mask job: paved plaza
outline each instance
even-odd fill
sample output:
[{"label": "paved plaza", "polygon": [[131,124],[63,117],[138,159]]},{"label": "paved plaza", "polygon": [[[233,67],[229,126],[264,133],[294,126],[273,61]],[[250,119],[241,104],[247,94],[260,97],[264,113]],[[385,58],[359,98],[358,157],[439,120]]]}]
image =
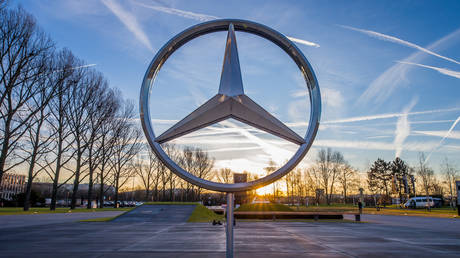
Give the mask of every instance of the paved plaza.
[{"label": "paved plaza", "polygon": [[[153,207],[151,214],[156,220],[148,216],[148,210],[138,210],[128,216],[111,222],[96,222],[58,221],[53,224],[33,225],[4,227],[0,229],[0,257],[180,257],[225,257],[225,226],[213,226],[209,223],[186,223],[184,216],[170,216],[170,210],[184,209],[186,213],[191,212],[190,207],[168,206],[171,208]],[[364,215],[363,220],[367,223],[316,222],[238,222],[235,231],[235,243],[236,257],[352,257],[460,257],[460,219]],[[27,216],[32,217],[37,215],[19,215],[17,220],[24,220]],[[0,215],[0,225],[4,222]]]}]

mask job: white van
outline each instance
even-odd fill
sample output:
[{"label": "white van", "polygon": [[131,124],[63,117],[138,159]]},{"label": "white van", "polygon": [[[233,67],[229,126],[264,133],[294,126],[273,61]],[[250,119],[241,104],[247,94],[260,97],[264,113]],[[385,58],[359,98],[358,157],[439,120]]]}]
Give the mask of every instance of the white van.
[{"label": "white van", "polygon": [[405,208],[409,208],[413,207],[414,202],[415,203],[415,207],[418,208],[425,208],[429,205],[430,207],[434,207],[435,204],[432,197],[428,197],[428,203],[427,201],[427,197],[425,196],[421,196],[423,197],[414,197],[409,199],[404,205]]}]

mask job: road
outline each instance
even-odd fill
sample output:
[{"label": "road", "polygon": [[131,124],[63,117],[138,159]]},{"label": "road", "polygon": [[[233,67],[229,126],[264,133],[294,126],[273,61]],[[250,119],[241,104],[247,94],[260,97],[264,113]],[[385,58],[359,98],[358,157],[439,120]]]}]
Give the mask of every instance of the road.
[{"label": "road", "polygon": [[[362,218],[371,222],[362,223],[334,222],[238,222],[235,231],[235,257],[265,258],[276,257],[448,257],[460,257],[460,232],[457,221],[452,224],[446,219],[420,218],[392,216],[367,215]],[[225,257],[225,225],[213,226],[209,223],[186,223],[184,215],[179,221],[179,216],[163,216],[171,213],[176,207],[170,206],[152,210],[152,216],[157,216],[160,220],[151,219],[147,212],[140,210],[138,215],[133,214],[125,216],[137,219],[123,221],[123,215],[119,220],[110,222],[88,223],[71,221],[44,225],[4,228],[0,232],[0,257],[174,257]],[[443,227],[428,226],[437,223]]]}]

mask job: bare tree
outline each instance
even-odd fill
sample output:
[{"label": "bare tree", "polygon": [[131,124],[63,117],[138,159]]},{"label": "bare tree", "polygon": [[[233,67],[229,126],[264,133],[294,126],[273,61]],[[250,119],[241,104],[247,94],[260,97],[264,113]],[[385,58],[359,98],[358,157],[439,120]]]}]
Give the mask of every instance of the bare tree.
[{"label": "bare tree", "polygon": [[[265,169],[267,175],[271,174],[272,173],[277,170],[277,165],[274,161],[270,159],[267,167],[264,168],[264,171]],[[273,201],[276,201],[277,193],[277,181],[276,181],[272,183],[273,189]]]},{"label": "bare tree", "polygon": [[323,188],[325,192],[326,200],[327,204],[330,205],[332,196],[336,182],[337,177],[339,176],[339,172],[345,161],[342,154],[339,152],[334,152],[329,148],[327,149],[323,149],[318,152],[318,157],[317,162],[313,169],[315,175],[319,180],[319,185]]},{"label": "bare tree", "polygon": [[74,141],[74,148],[75,152],[74,156],[75,168],[73,172],[73,187],[70,208],[75,210],[78,191],[80,182],[85,178],[82,175],[83,167],[87,160],[85,160],[84,154],[89,145],[89,142],[85,142],[86,133],[91,129],[91,117],[89,113],[88,107],[96,104],[93,103],[98,101],[99,97],[93,90],[97,87],[99,77],[94,70],[88,69],[80,69],[83,73],[82,77],[71,89],[71,95],[68,115],[70,127]]},{"label": "bare tree", "polygon": [[458,171],[455,169],[447,158],[446,157],[441,165],[442,169],[442,171],[445,181],[450,197],[450,205],[452,209],[455,209],[454,197],[454,193],[456,188],[456,184],[455,181],[457,180],[458,176]]},{"label": "bare tree", "polygon": [[347,195],[349,188],[352,183],[353,178],[356,176],[356,170],[353,169],[350,165],[346,164],[341,168],[341,170],[338,178],[340,183],[342,187],[344,203],[346,203]]},{"label": "bare tree", "polygon": [[155,193],[158,189],[158,186],[160,175],[158,172],[158,163],[159,161],[153,152],[152,152],[147,145],[145,149],[148,155],[146,160],[144,160],[140,157],[138,157],[137,164],[136,174],[140,177],[142,184],[145,189],[145,200],[150,200],[152,189]]},{"label": "bare tree", "polygon": [[[194,150],[194,164],[195,166],[193,170],[195,175],[200,178],[207,180],[211,179],[213,175],[212,174],[212,170],[214,166],[214,159],[210,158],[207,152],[204,151],[198,148]],[[197,188],[197,194],[198,200],[200,200],[203,189],[204,188],[198,187]]]},{"label": "bare tree", "polygon": [[18,147],[20,139],[28,130],[32,124],[31,120],[40,109],[39,105],[29,110],[26,105],[31,101],[33,97],[40,93],[43,85],[39,85],[43,75],[49,73],[49,67],[47,64],[54,49],[54,44],[38,27],[33,17],[20,8],[12,10],[5,8],[0,10],[0,55],[1,59],[0,68],[0,133],[2,136],[0,140],[0,182],[1,183],[3,173],[20,164],[23,160],[16,161],[14,154]]},{"label": "bare tree", "polygon": [[103,125],[109,123],[114,117],[118,107],[118,101],[115,96],[113,91],[109,89],[107,84],[102,75],[98,73],[93,73],[90,89],[92,95],[91,100],[86,107],[89,125],[87,133],[83,134],[83,139],[84,143],[87,147],[87,152],[88,174],[89,179],[88,188],[88,200],[87,207],[89,210],[92,206],[92,200],[94,180],[95,179],[94,175],[96,170],[105,157],[101,157],[104,147],[98,144],[103,132]]},{"label": "bare tree", "polygon": [[56,90],[55,97],[51,100],[49,110],[50,112],[49,117],[47,117],[50,134],[54,136],[53,140],[54,144],[51,149],[52,153],[52,157],[47,157],[47,168],[45,171],[53,182],[53,187],[52,191],[50,209],[55,211],[56,205],[58,189],[64,184],[68,182],[71,178],[70,176],[60,184],[62,170],[67,170],[66,165],[70,162],[73,155],[70,151],[71,151],[74,140],[70,126],[69,119],[69,109],[71,101],[71,88],[81,80],[83,73],[78,69],[73,68],[80,66],[81,61],[76,59],[72,53],[68,50],[62,50],[58,56],[59,61],[62,68],[61,70],[70,71],[71,73],[65,80],[55,86]]},{"label": "bare tree", "polygon": [[429,190],[434,180],[434,171],[426,165],[426,159],[424,153],[419,153],[419,160],[418,165],[416,169],[416,173],[420,179],[426,195],[427,208],[429,209],[431,208],[429,204]]},{"label": "bare tree", "polygon": [[114,184],[115,192],[115,203],[118,202],[120,188],[128,181],[133,171],[129,169],[130,163],[138,152],[140,148],[140,143],[141,135],[139,129],[131,122],[134,117],[134,104],[127,102],[125,102],[116,118],[117,122],[114,129],[114,144],[112,156],[109,161],[111,164]]},{"label": "bare tree", "polygon": [[[113,174],[111,170],[112,168],[110,165],[110,159],[115,148],[116,140],[116,136],[114,131],[117,127],[118,119],[114,116],[101,125],[100,135],[102,135],[98,138],[99,152],[99,160],[98,175],[100,187],[99,190],[99,207],[103,208],[105,192],[109,190],[109,187],[104,187],[109,182],[113,181],[111,177]],[[113,114],[118,114],[120,107],[120,101],[118,98],[117,103],[117,107]]]},{"label": "bare tree", "polygon": [[28,129],[27,139],[26,140],[27,144],[22,148],[22,152],[29,166],[28,171],[28,179],[25,194],[24,210],[27,211],[29,208],[29,203],[33,180],[40,172],[45,171],[49,164],[45,158],[51,153],[51,147],[54,136],[49,130],[44,132],[44,129],[50,115],[49,102],[55,95],[57,90],[71,73],[71,70],[65,67],[65,63],[61,62],[58,55],[49,61],[50,70],[48,74],[42,76],[39,87],[41,92],[32,97],[31,101],[26,105],[29,110],[40,110],[31,118],[31,125]]},{"label": "bare tree", "polygon": [[217,170],[215,174],[216,180],[221,183],[232,183],[233,176],[233,172],[231,169],[227,168],[222,168],[218,170]]},{"label": "bare tree", "polygon": [[[182,167],[187,171],[191,172],[194,168],[195,164],[194,163],[193,152],[193,148],[187,147],[187,146],[182,150],[182,154],[179,161]],[[194,186],[187,181],[185,183],[185,196],[186,200],[194,200],[193,187]]]}]

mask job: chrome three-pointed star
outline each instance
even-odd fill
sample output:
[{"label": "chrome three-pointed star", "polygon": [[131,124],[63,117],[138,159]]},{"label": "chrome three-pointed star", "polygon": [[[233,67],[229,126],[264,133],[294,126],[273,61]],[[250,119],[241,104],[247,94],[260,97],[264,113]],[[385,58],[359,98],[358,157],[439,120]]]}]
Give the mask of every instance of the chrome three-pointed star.
[{"label": "chrome three-pointed star", "polygon": [[218,94],[213,97],[190,114],[155,139],[156,142],[163,143],[197,130],[229,118],[232,118],[292,142],[300,145],[306,142],[305,140],[281,122],[244,94],[235,34],[233,23],[229,26],[224,59],[219,89]]}]

